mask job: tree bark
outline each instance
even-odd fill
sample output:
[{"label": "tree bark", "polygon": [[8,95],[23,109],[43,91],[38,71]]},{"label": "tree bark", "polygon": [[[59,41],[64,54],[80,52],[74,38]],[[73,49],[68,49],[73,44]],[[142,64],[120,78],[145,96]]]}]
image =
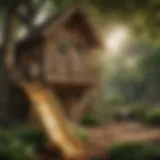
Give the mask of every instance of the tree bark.
[{"label": "tree bark", "polygon": [[0,123],[3,123],[4,126],[6,122],[7,124],[10,118],[8,114],[9,105],[10,87],[10,77],[9,72],[12,68],[13,56],[12,58],[13,52],[13,40],[12,36],[13,32],[13,17],[12,17],[17,3],[14,1],[7,10],[4,24],[3,39],[2,47],[1,58],[2,58],[1,63],[2,63],[1,65],[0,82],[0,102],[1,112],[0,119]]}]

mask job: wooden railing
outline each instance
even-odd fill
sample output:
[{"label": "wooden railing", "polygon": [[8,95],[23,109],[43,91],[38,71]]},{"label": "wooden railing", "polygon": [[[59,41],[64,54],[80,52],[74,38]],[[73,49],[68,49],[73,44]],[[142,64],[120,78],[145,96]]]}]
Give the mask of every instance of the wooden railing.
[{"label": "wooden railing", "polygon": [[[65,57],[59,57],[57,60],[53,61],[53,63],[48,64],[48,68],[45,68],[44,78],[50,83],[55,82],[68,83],[94,83],[95,80],[97,76],[97,71],[96,67],[94,67],[90,65],[85,61],[82,60],[82,59],[79,61],[75,61],[71,59],[69,59]],[[55,64],[56,62],[56,66]]]}]

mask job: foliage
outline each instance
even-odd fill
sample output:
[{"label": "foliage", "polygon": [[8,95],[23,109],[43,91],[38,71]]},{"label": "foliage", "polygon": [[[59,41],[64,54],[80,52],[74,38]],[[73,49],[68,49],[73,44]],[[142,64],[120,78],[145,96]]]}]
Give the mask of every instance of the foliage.
[{"label": "foliage", "polygon": [[76,132],[77,137],[83,142],[88,142],[89,140],[89,132],[88,134],[87,130],[79,128]]},{"label": "foliage", "polygon": [[160,159],[160,147],[158,145],[150,144],[134,143],[119,143],[121,144],[116,144],[112,146],[111,147],[107,153],[108,153],[109,157],[110,160],[116,160],[120,159],[127,160],[156,160]]},{"label": "foliage", "polygon": [[[118,58],[118,62],[116,62],[118,66],[116,70],[113,75],[107,83],[112,89],[117,91],[123,97],[127,103],[132,103],[135,101],[143,101],[154,102],[159,101],[160,89],[160,71],[159,67],[160,55],[160,51],[159,47],[154,46],[150,45],[147,43],[143,46],[142,42],[139,46],[140,47],[136,46],[135,49],[130,49],[135,51],[132,52],[136,52],[136,55],[132,54],[131,57],[129,55],[121,56],[122,61],[120,63],[119,56]],[[136,61],[133,67],[129,67],[125,65],[125,63],[128,58],[131,59],[135,58],[136,56]],[[126,53],[130,53],[129,51]],[[125,59],[124,57],[126,57],[126,61]]]},{"label": "foliage", "polygon": [[160,88],[160,64],[159,66],[160,60],[160,48],[155,47],[150,53],[142,57],[139,64],[139,68],[141,72],[142,76],[143,74],[143,79],[145,80],[145,84],[143,85],[146,85],[146,92],[148,93],[148,97],[146,97],[152,100],[152,101],[159,100]]},{"label": "foliage", "polygon": [[37,149],[39,149],[43,146],[44,140],[45,139],[43,133],[38,130],[29,130],[25,128],[20,128],[16,129],[2,130],[0,133],[0,159],[9,160],[22,160],[34,159],[35,156],[37,152]]},{"label": "foliage", "polygon": [[71,131],[72,131],[73,135],[75,135],[79,140],[83,142],[87,142],[89,139],[89,134],[87,130],[86,129],[74,124],[70,123],[69,123]]},{"label": "foliage", "polygon": [[145,116],[147,107],[143,107],[143,106],[138,105],[136,106],[131,106],[129,110],[129,115],[128,115],[130,119],[137,120],[143,120]]},{"label": "foliage", "polygon": [[97,126],[101,123],[100,122],[95,116],[88,115],[85,115],[82,119],[80,123],[83,125],[88,126]]},{"label": "foliage", "polygon": [[124,100],[123,97],[117,94],[115,94],[111,96],[108,96],[106,99],[105,105],[123,105],[124,104]]},{"label": "foliage", "polygon": [[120,108],[119,110],[115,111],[115,113],[113,115],[113,119],[117,121],[122,121],[130,119],[129,118],[129,109],[127,108]]},{"label": "foliage", "polygon": [[146,124],[147,123],[148,123],[155,126],[159,126],[160,128],[160,108],[154,108],[149,111],[148,112],[145,117]]},{"label": "foliage", "polygon": [[[106,13],[105,18],[107,17],[108,19],[112,18],[113,21],[115,17],[116,18],[123,22],[130,23],[132,23],[132,28],[135,34],[139,37],[139,36],[144,34],[143,31],[149,34],[153,39],[157,39],[158,36],[159,38],[158,24],[158,6],[160,6],[160,1],[148,0],[144,0],[140,1],[136,0],[123,0],[119,1],[115,0],[107,0],[109,1],[101,0],[91,0],[93,1],[89,1],[91,5],[95,6],[95,8],[96,8],[102,12],[102,14]],[[152,2],[154,1],[155,3]]]},{"label": "foliage", "polygon": [[112,106],[107,108],[108,112],[107,111],[107,116],[109,116],[111,120],[121,121],[126,120],[124,121],[129,120],[136,120],[143,121],[146,113],[148,109],[148,105],[144,104],[146,103],[140,102],[139,103],[127,104],[122,105],[120,104],[116,106]]},{"label": "foliage", "polygon": [[[70,6],[76,2],[81,3],[88,7],[92,7],[99,11],[102,14],[98,17],[100,18],[104,16],[103,21],[110,19],[111,20],[115,20],[115,18],[119,19],[119,20],[127,23],[131,23],[132,29],[136,35],[144,35],[143,31],[149,34],[152,39],[155,40],[160,37],[159,32],[159,8],[160,4],[159,0],[140,0],[142,1],[134,0],[123,0],[119,1],[115,0],[107,0],[109,1],[103,0],[44,0],[29,0],[24,3],[27,10],[26,15],[22,14],[18,16],[25,24],[27,23],[31,23],[32,20],[35,14],[39,9],[41,7],[45,5],[45,3],[50,3],[52,7],[52,8],[56,8],[57,11],[66,8]],[[0,5],[1,9],[3,9],[7,10],[9,7],[13,2],[10,0],[1,0]],[[90,13],[96,17],[96,13]],[[18,0],[17,1],[15,0],[14,3],[18,2]]]}]

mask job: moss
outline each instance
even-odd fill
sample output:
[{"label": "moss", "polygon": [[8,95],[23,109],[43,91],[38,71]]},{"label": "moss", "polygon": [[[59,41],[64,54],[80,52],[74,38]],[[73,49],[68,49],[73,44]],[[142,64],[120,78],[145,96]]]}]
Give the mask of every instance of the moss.
[{"label": "moss", "polygon": [[112,146],[111,147],[107,153],[109,155],[109,159],[112,160],[144,160],[159,160],[160,158],[160,146],[158,145],[149,144],[135,143],[121,143],[119,144],[115,144]]}]

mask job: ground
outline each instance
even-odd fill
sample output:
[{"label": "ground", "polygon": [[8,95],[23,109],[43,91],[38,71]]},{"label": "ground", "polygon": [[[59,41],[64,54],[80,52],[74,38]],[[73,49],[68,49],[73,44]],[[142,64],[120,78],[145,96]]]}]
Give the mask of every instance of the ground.
[{"label": "ground", "polygon": [[92,156],[93,155],[102,155],[106,152],[107,148],[108,147],[115,142],[122,141],[138,141],[136,142],[145,141],[152,141],[156,140],[160,141],[160,129],[153,128],[146,126],[143,125],[137,122],[123,122],[119,123],[114,123],[99,127],[92,128],[88,128],[90,139],[88,146],[89,150],[89,154]]}]

